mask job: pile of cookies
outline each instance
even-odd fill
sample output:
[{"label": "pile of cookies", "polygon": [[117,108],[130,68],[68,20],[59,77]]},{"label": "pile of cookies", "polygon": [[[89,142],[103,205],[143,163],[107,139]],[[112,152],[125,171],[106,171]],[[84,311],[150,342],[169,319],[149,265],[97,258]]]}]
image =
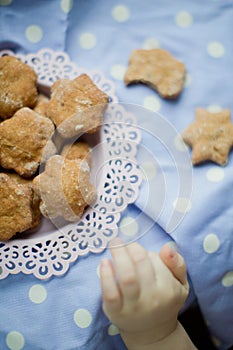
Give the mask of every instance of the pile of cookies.
[{"label": "pile of cookies", "polygon": [[[217,113],[212,113],[202,108],[197,108],[194,122],[183,131],[182,136],[185,143],[192,147],[192,163],[195,165],[207,161],[211,161],[221,165],[227,164],[229,153],[233,145],[233,125],[231,121],[230,109],[225,109]],[[148,85],[160,94],[164,99],[175,99],[181,94],[185,79],[186,69],[184,64],[178,60],[165,50],[161,49],[155,49],[147,50],[139,49],[132,52],[129,61],[129,66],[125,74],[124,80],[126,85],[137,83],[142,83]]]},{"label": "pile of cookies", "polygon": [[[108,101],[108,96],[95,85],[88,75],[82,74],[73,80],[61,79],[55,82],[51,88],[51,93],[49,97],[39,94],[37,84],[37,75],[32,68],[15,57],[4,56],[0,58],[0,204],[0,240],[8,240],[17,234],[39,226],[42,216],[52,219],[60,217],[68,221],[76,221],[81,217],[86,207],[96,201],[96,190],[90,180],[90,168],[91,164],[90,153],[91,149],[87,143],[77,141],[77,138],[85,133],[91,134],[96,132],[102,123],[103,117]],[[57,145],[56,139],[60,139]]]}]

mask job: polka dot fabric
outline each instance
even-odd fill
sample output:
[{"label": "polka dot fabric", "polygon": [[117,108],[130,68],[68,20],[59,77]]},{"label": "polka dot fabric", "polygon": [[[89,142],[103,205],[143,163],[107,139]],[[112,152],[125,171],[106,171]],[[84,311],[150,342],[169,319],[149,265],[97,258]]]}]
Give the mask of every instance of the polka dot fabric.
[{"label": "polka dot fabric", "polygon": [[[0,49],[12,49],[18,53],[36,52],[45,46],[57,51],[65,51],[77,65],[86,69],[102,70],[106,78],[114,82],[117,96],[121,102],[137,105],[151,113],[151,128],[155,119],[153,115],[158,112],[176,131],[170,140],[172,152],[164,151],[160,143],[145,132],[143,122],[142,139],[138,152],[138,161],[143,174],[143,181],[139,198],[124,211],[119,222],[119,235],[127,242],[137,240],[148,249],[158,251],[166,241],[176,242],[178,248],[186,259],[191,286],[191,291],[186,308],[197,298],[215,343],[220,350],[225,350],[233,344],[232,326],[233,320],[233,199],[233,152],[230,153],[228,165],[221,167],[211,163],[206,163],[192,169],[190,197],[179,192],[180,187],[190,184],[187,180],[179,177],[173,163],[173,153],[182,158],[190,149],[183,143],[179,134],[194,120],[195,108],[202,107],[214,114],[228,107],[233,114],[232,85],[232,59],[233,45],[231,36],[232,30],[233,4],[228,0],[185,1],[148,0],[142,5],[141,0],[106,1],[102,0],[77,1],[71,0],[34,1],[28,0],[0,0]],[[103,254],[81,257],[74,263],[63,277],[40,281],[30,275],[11,275],[0,281],[0,350],[78,349],[125,350],[118,328],[107,320],[101,308],[99,266],[101,257],[110,257],[107,248]],[[126,87],[123,80],[131,51],[140,48],[148,49],[163,48],[185,63],[187,71],[183,92],[177,101],[166,101],[149,87],[141,84]],[[167,223],[172,213],[183,218],[179,225],[167,233]]]}]

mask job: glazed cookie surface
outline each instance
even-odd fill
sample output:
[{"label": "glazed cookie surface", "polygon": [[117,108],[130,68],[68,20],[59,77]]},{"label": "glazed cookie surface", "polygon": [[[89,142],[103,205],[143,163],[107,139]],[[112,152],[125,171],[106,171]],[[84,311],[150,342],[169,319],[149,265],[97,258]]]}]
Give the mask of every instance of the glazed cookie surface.
[{"label": "glazed cookie surface", "polygon": [[15,112],[21,108],[28,107],[33,108],[36,103],[38,94],[37,89],[37,75],[32,68],[15,57],[9,56],[0,57],[0,118],[5,119],[12,117]]}]

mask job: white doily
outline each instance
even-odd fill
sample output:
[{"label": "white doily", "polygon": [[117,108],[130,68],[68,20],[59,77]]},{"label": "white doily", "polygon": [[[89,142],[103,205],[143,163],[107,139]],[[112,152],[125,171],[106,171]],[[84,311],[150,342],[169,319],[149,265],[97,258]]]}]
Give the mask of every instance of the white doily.
[{"label": "white doily", "polygon": [[70,263],[76,261],[78,257],[90,253],[98,253],[104,250],[111,239],[118,235],[118,224],[121,213],[128,205],[136,200],[142,179],[141,173],[136,163],[137,146],[141,139],[141,134],[139,129],[135,127],[136,121],[133,115],[127,112],[117,101],[115,94],[114,84],[105,78],[101,72],[83,70],[71,62],[67,54],[60,52],[54,52],[49,49],[44,49],[35,54],[24,55],[15,55],[10,50],[1,51],[0,56],[7,55],[12,55],[16,56],[29,65],[37,72],[40,90],[46,92],[54,81],[61,78],[72,79],[82,73],[88,74],[99,88],[107,93],[110,98],[110,102],[104,118],[104,123],[100,131],[100,141],[93,150],[95,156],[93,164],[92,174],[98,194],[97,200],[93,207],[89,207],[78,222],[59,227],[54,226],[49,220],[43,219],[40,228],[29,234],[25,234],[8,242],[0,242],[0,280],[11,274],[16,274],[20,272],[27,274],[33,274],[40,279],[45,279],[54,275],[58,276],[63,274],[68,270]]}]

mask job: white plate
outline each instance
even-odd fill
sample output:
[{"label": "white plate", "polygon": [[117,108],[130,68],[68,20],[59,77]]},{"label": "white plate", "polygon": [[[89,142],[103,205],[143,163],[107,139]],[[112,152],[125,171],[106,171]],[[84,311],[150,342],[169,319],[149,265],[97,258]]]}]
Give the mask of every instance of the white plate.
[{"label": "white plate", "polygon": [[82,73],[88,74],[99,88],[107,93],[110,98],[110,102],[104,118],[104,124],[101,128],[99,134],[100,141],[94,148],[92,152],[92,179],[97,189],[98,197],[94,206],[87,209],[82,217],[78,222],[64,225],[55,224],[44,218],[39,228],[19,236],[7,242],[0,242],[0,280],[11,274],[16,274],[20,272],[27,274],[33,274],[40,279],[45,279],[53,275],[62,275],[68,270],[70,263],[75,261],[78,257],[90,253],[98,253],[103,251],[110,240],[118,234],[118,223],[121,213],[129,203],[133,203],[137,198],[142,177],[136,163],[137,146],[141,139],[140,130],[135,126],[136,122],[134,116],[126,111],[122,105],[118,104],[113,83],[105,78],[102,72],[94,71],[88,71],[75,65],[69,58],[67,54],[60,52],[55,52],[49,49],[43,49],[37,53],[25,55],[15,55],[10,50],[1,51],[0,55],[14,55],[35,69],[38,75],[39,90],[47,94],[53,82],[61,78],[73,79]]}]

